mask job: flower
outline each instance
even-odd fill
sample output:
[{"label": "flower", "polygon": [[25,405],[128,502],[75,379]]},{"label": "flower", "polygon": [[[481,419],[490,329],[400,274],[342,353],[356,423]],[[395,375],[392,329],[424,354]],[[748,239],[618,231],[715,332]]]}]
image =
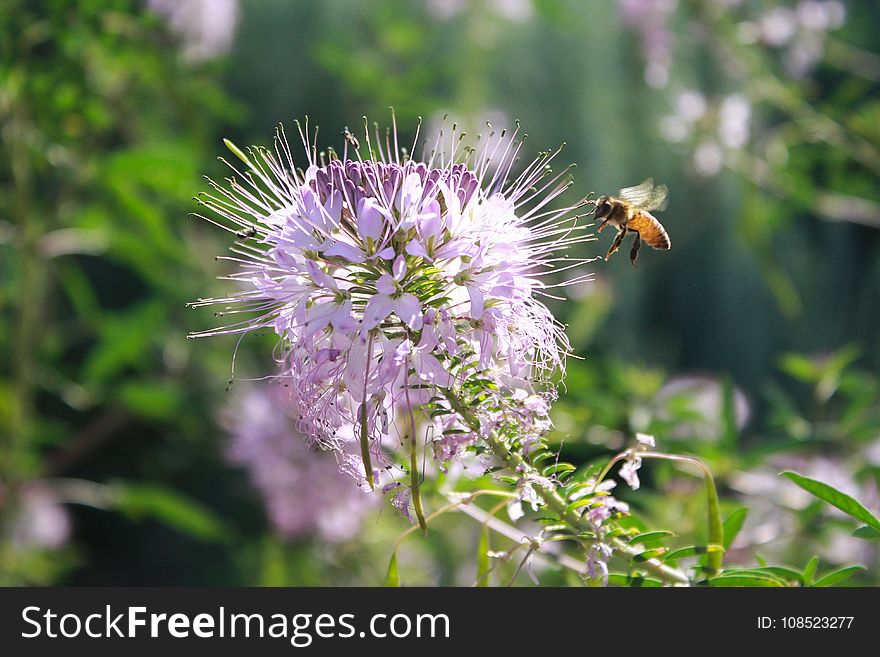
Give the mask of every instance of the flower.
[{"label": "flower", "polygon": [[228,52],[232,47],[239,16],[239,0],[145,0],[149,9],[164,17],[172,31],[182,39],[182,51],[185,59],[192,62],[201,62],[212,59]]},{"label": "flower", "polygon": [[608,563],[613,553],[612,548],[605,543],[600,542],[596,542],[587,550],[586,569],[582,576],[592,580],[601,580],[604,585],[608,585],[609,572]]},{"label": "flower", "polygon": [[739,151],[747,146],[750,140],[752,109],[749,99],[739,93],[708,99],[700,92],[692,89],[684,89],[677,97],[675,113],[663,117],[660,122],[660,131],[664,138],[671,143],[689,145],[692,150],[692,167],[699,176],[710,177],[718,174],[725,164],[736,163]]},{"label": "flower", "polygon": [[9,546],[16,550],[49,549],[59,549],[67,544],[71,533],[71,522],[69,514],[62,503],[62,499],[47,480],[30,481],[23,486],[13,500],[16,504],[12,507],[11,522],[3,528],[4,532],[0,535]]},{"label": "flower", "polygon": [[783,49],[783,63],[787,71],[795,78],[804,78],[808,76],[823,57],[827,33],[841,27],[845,21],[846,11],[844,4],[838,0],[801,0],[793,7],[774,7],[759,16],[755,23],[747,22],[740,25],[739,31],[746,42],[759,40],[770,48]]},{"label": "flower", "polygon": [[645,63],[644,77],[647,84],[654,88],[664,88],[668,82],[672,56],[671,53],[673,36],[668,24],[677,4],[677,0],[618,0],[617,5],[619,17],[624,26],[630,28],[639,33],[643,58]]},{"label": "flower", "polygon": [[[246,168],[225,186],[212,182],[213,193],[201,195],[201,202],[240,238],[233,249],[239,269],[230,276],[241,288],[225,297],[199,300],[193,306],[220,305],[243,320],[190,337],[272,330],[280,337],[279,356],[290,391],[288,404],[306,441],[345,454],[351,471],[372,485],[378,473],[372,463],[394,467],[383,444],[407,439],[413,444],[431,442],[440,461],[456,457],[491,430],[519,430],[525,447],[549,430],[548,402],[555,395],[548,376],[562,367],[569,348],[563,329],[537,295],[551,296],[548,276],[586,261],[563,255],[570,246],[592,239],[576,212],[584,200],[553,210],[547,205],[571,185],[566,169],[553,174],[548,167],[560,150],[542,154],[516,177],[510,175],[524,143],[517,133],[490,134],[482,149],[463,149],[454,125],[451,137],[441,129],[427,161],[415,161],[398,144],[397,130],[356,140],[348,131],[344,151],[318,155],[308,126],[299,130],[306,157],[299,168],[281,128],[273,150],[251,148],[246,153],[226,142]],[[481,425],[479,436],[445,398],[450,391],[472,400]],[[360,442],[359,458],[348,447],[352,441]],[[425,432],[423,441],[417,440],[416,430]],[[588,279],[582,274],[569,283]]]},{"label": "flower", "polygon": [[225,453],[229,461],[246,469],[254,485],[262,496],[271,522],[278,534],[288,539],[319,538],[332,544],[351,539],[360,530],[364,513],[376,505],[376,497],[347,484],[348,477],[341,470],[335,454],[308,446],[299,433],[287,403],[288,391],[277,383],[250,387],[245,394],[239,396],[224,413],[223,422],[231,436]]},{"label": "flower", "polygon": [[[656,417],[671,426],[665,433],[666,439],[681,440],[710,441],[719,440],[724,433],[725,427],[725,387],[721,381],[708,376],[691,374],[672,378],[661,388],[654,399]],[[735,427],[741,430],[749,421],[751,410],[748,399],[740,388],[732,386],[731,391],[732,413]]]},{"label": "flower", "polygon": [[620,475],[624,480],[633,490],[637,490],[640,486],[640,481],[637,473],[641,466],[642,462],[641,453],[655,447],[655,440],[653,436],[641,433],[636,434],[637,445],[626,452],[626,457],[623,464],[620,469]]}]

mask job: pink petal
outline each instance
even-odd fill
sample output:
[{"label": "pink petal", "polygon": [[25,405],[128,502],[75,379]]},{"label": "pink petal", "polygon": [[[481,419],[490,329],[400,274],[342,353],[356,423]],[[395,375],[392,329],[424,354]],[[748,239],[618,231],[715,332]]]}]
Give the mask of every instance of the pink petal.
[{"label": "pink petal", "polygon": [[392,295],[395,291],[394,279],[388,274],[383,274],[378,278],[376,285],[378,292],[382,295]]},{"label": "pink petal", "polygon": [[440,387],[447,388],[451,386],[453,381],[451,374],[446,370],[437,358],[430,354],[422,353],[417,360],[416,371],[422,379],[430,381]]},{"label": "pink petal", "polygon": [[346,299],[339,307],[330,319],[332,326],[338,331],[345,333],[353,331],[357,326],[357,321],[351,316],[352,308],[352,302]]},{"label": "pink petal", "polygon": [[379,294],[373,296],[368,302],[364,311],[363,328],[365,331],[369,331],[384,321],[393,310],[394,303],[390,296]]},{"label": "pink petal", "polygon": [[342,194],[338,191],[332,191],[324,205],[324,213],[325,224],[330,229],[338,227],[340,222],[341,214],[343,203]]},{"label": "pink petal", "polygon": [[401,255],[394,262],[392,270],[395,281],[400,281],[405,276],[407,269],[406,264],[405,257]]},{"label": "pink petal", "polygon": [[333,242],[330,246],[323,251],[324,255],[330,257],[339,257],[354,263],[362,263],[366,261],[366,256],[361,250],[347,243],[338,240]]},{"label": "pink petal", "polygon": [[414,330],[419,330],[422,326],[422,320],[420,303],[416,297],[410,294],[403,294],[397,299],[393,300],[395,312],[401,320]]},{"label": "pink petal", "polygon": [[315,261],[307,260],[306,266],[310,276],[317,287],[330,290],[334,290],[338,289],[334,279],[320,268]]},{"label": "pink petal", "polygon": [[416,239],[414,239],[407,244],[406,251],[409,255],[416,257],[421,257],[430,260],[430,257],[424,245]]},{"label": "pink petal", "polygon": [[418,217],[419,222],[418,227],[421,235],[425,237],[436,237],[441,233],[443,226],[441,218],[441,210],[439,202],[434,198],[424,206],[422,213]]},{"label": "pink petal", "polygon": [[482,293],[476,286],[467,286],[467,290],[470,298],[471,308],[471,315],[473,319],[479,319],[482,317],[484,310],[484,298]]},{"label": "pink petal", "polygon": [[307,331],[319,330],[324,328],[330,322],[331,318],[337,312],[338,308],[337,304],[331,300],[323,303],[317,303],[306,310],[306,320],[305,327]]},{"label": "pink petal", "polygon": [[384,224],[382,208],[376,200],[372,198],[364,198],[359,204],[357,216],[357,226],[359,235],[365,240],[368,238],[378,241],[383,232]]}]

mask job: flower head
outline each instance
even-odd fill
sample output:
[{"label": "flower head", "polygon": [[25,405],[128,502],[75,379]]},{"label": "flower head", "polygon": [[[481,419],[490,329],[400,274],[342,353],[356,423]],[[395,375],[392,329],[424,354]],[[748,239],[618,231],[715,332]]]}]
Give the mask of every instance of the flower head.
[{"label": "flower head", "polygon": [[637,442],[636,446],[627,450],[624,462],[620,469],[620,475],[633,490],[637,490],[640,486],[640,481],[638,475],[638,471],[642,464],[642,460],[641,453],[648,451],[656,446],[655,440],[653,436],[637,432],[636,437]]},{"label": "flower head", "polygon": [[479,438],[444,400],[444,391],[455,389],[482,398],[478,409],[484,429],[528,418],[527,426],[538,436],[549,427],[546,401],[553,397],[548,374],[562,367],[569,346],[562,329],[537,295],[550,296],[551,276],[562,261],[569,267],[584,261],[560,255],[570,246],[589,239],[575,212],[582,202],[552,210],[548,204],[571,185],[565,173],[550,173],[549,165],[559,151],[543,153],[515,178],[510,174],[524,143],[517,135],[491,134],[480,149],[462,148],[460,134],[441,132],[425,161],[415,161],[398,144],[396,129],[381,137],[377,131],[359,143],[348,131],[343,153],[319,154],[307,125],[299,131],[306,154],[299,167],[281,128],[272,151],[254,148],[246,153],[228,144],[246,168],[225,186],[212,183],[214,193],[202,195],[201,201],[241,238],[233,249],[239,269],[229,277],[240,287],[226,297],[201,300],[196,305],[221,305],[246,319],[196,336],[270,329],[280,337],[280,356],[291,391],[290,402],[300,431],[312,442],[344,452],[351,441],[361,442],[359,475],[374,483],[373,463],[387,459],[383,445],[407,437],[413,440],[417,425],[424,428],[437,456],[448,460]]}]

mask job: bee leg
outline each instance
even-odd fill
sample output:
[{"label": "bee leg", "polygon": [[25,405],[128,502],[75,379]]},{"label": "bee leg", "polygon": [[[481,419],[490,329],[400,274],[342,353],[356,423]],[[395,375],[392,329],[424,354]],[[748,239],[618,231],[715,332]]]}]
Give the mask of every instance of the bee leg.
[{"label": "bee leg", "polygon": [[626,233],[626,229],[620,229],[617,234],[614,241],[611,246],[605,258],[606,262],[607,262],[611,255],[616,252],[619,248],[621,244]]},{"label": "bee leg", "polygon": [[602,232],[602,231],[605,227],[607,223],[607,219],[603,219],[598,225],[597,228],[597,232]]},{"label": "bee leg", "polygon": [[633,266],[636,266],[636,262],[638,255],[639,250],[641,246],[641,239],[640,235],[637,231],[633,231],[636,233],[635,238],[633,242],[630,254],[630,258]]}]

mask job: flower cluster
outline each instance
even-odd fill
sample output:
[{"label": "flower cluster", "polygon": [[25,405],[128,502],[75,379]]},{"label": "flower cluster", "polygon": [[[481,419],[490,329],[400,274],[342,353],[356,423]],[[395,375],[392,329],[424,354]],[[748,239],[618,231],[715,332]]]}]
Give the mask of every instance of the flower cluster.
[{"label": "flower cluster", "polygon": [[239,18],[239,0],[146,0],[147,7],[164,18],[171,30],[182,40],[182,56],[189,62],[200,63],[220,56],[228,52],[232,46]]},{"label": "flower cluster", "polygon": [[757,16],[756,20],[740,23],[738,27],[738,37],[745,44],[760,43],[781,53],[784,69],[795,78],[807,77],[824,56],[825,43],[828,32],[839,29],[845,23],[846,11],[844,4],[839,0],[799,0],[794,7],[782,6],[773,7]]},{"label": "flower cluster", "polygon": [[269,519],[278,534],[287,539],[318,537],[327,542],[336,543],[351,539],[360,528],[365,512],[375,505],[375,499],[353,486],[346,486],[347,475],[340,471],[337,455],[308,445],[298,433],[287,402],[289,394],[285,387],[275,384],[264,384],[250,388],[227,408],[222,419],[231,437],[225,454],[230,462],[244,467],[263,498]]},{"label": "flower cluster", "polygon": [[[568,346],[563,330],[537,295],[551,296],[547,275],[583,262],[560,253],[572,245],[590,238],[575,211],[583,202],[552,210],[549,203],[571,185],[565,171],[553,174],[548,166],[559,151],[543,153],[514,178],[510,174],[524,142],[517,134],[489,134],[480,148],[464,148],[456,129],[440,133],[425,161],[416,161],[398,143],[397,131],[366,133],[362,144],[347,130],[343,152],[319,153],[307,125],[299,130],[306,154],[299,168],[281,128],[273,148],[244,151],[227,144],[247,168],[224,186],[212,183],[213,191],[200,199],[240,239],[232,250],[239,270],[228,277],[241,287],[226,297],[200,300],[196,305],[223,305],[227,314],[245,314],[245,320],[193,335],[240,334],[269,328],[280,337],[278,355],[290,393],[289,406],[307,442],[338,451],[343,466],[365,484],[394,475],[388,448],[408,438],[414,455],[422,433],[441,465],[481,438],[446,399],[452,391],[477,409],[481,432],[516,423],[537,436],[549,427],[547,401],[553,394],[548,375],[563,366]],[[358,456],[348,450],[351,443],[361,443]],[[407,468],[412,476],[418,462],[414,457]]]},{"label": "flower cluster", "polygon": [[[825,57],[829,34],[843,26],[846,19],[846,8],[840,0],[799,0],[791,6],[758,6],[738,0],[714,0],[699,7],[684,8],[675,19],[684,21],[689,30],[701,35],[727,76],[738,82],[755,75],[755,51],[763,49],[768,56],[767,66],[775,68],[771,62],[778,60],[783,71],[796,81],[808,78]],[[714,177],[726,166],[739,169],[752,165],[747,157],[757,144],[752,138],[754,105],[771,99],[756,84],[744,86],[750,94],[736,93],[710,96],[691,88],[673,89],[673,112],[662,118],[659,126],[662,136],[671,143],[681,145],[689,156],[693,172],[702,177]],[[670,25],[679,4],[676,0],[617,0],[618,13],[622,24],[640,37],[645,65],[645,81],[653,88],[667,88],[673,63],[674,35]],[[761,146],[770,161],[785,160],[785,150],[772,141],[765,141]]]},{"label": "flower cluster", "polygon": [[619,17],[624,26],[636,32],[640,36],[642,53],[645,64],[644,75],[645,82],[653,88],[663,88],[668,84],[672,59],[672,47],[673,35],[668,23],[677,6],[677,0],[618,0],[617,5]]},{"label": "flower cluster", "polygon": [[[705,21],[711,16],[732,16],[738,10],[752,15],[736,24],[736,39],[744,45],[760,44],[780,54],[785,72],[796,78],[806,78],[823,58],[828,33],[840,28],[846,20],[846,8],[842,0],[799,0],[792,6],[773,6],[756,12],[752,10],[753,5],[740,0],[715,0],[697,14],[697,22]],[[654,88],[665,88],[669,82],[674,42],[674,35],[671,25],[674,14],[679,5],[678,0],[617,0],[618,15],[623,25],[638,35],[645,64],[644,77],[647,84]]]},{"label": "flower cluster", "polygon": [[752,112],[751,102],[743,94],[729,94],[711,102],[698,90],[686,89],[677,95],[674,113],[663,118],[660,124],[660,131],[664,138],[671,143],[688,144],[693,151],[692,164],[694,170],[699,176],[709,177],[718,174],[724,165],[735,159],[737,152],[745,147],[750,139]]},{"label": "flower cluster", "polygon": [[[31,481],[21,487],[13,501],[12,512],[9,518],[10,522],[0,525],[0,539],[14,550],[43,549],[59,549],[67,544],[71,533],[71,520],[61,497],[53,488],[50,481],[46,480]],[[0,487],[0,501],[3,501],[4,490]]]}]

